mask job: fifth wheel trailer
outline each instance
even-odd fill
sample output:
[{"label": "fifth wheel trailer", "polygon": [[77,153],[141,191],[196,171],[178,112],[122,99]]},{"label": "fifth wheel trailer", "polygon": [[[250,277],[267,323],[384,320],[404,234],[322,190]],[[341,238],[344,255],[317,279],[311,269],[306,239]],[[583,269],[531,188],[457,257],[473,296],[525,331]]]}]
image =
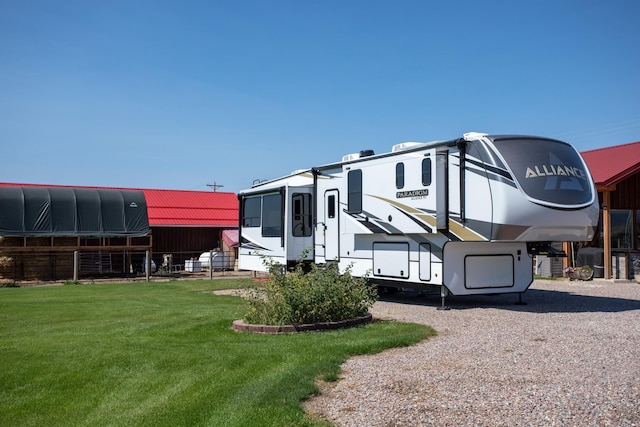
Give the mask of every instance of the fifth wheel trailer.
[{"label": "fifth wheel trailer", "polygon": [[542,137],[467,133],[462,138],[422,143],[412,142],[395,145],[390,152],[376,155],[370,150],[344,156],[343,161],[294,172],[287,176],[259,183],[239,193],[240,219],[239,269],[265,271],[264,256],[287,267],[298,261],[321,263],[336,262],[342,270],[351,265],[353,276],[365,276],[380,286],[417,289],[440,286],[443,295],[523,293],[533,281],[532,255],[543,253],[555,255],[550,243],[556,241],[591,241],[597,224],[599,211],[597,193],[591,176],[580,154],[569,143]]}]

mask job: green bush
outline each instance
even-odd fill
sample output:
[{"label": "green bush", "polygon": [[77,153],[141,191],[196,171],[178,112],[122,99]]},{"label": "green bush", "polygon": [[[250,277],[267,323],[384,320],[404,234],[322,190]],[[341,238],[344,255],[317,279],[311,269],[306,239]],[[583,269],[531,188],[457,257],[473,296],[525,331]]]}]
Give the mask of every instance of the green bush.
[{"label": "green bush", "polygon": [[263,288],[254,289],[247,299],[247,309],[244,318],[245,322],[252,324],[279,325],[292,324],[303,324],[346,320],[366,315],[369,309],[377,299],[377,289],[367,283],[367,277],[357,278],[351,276],[351,265],[341,274],[336,263],[330,263],[322,265],[311,264],[308,272],[304,271],[303,264],[300,260],[292,271],[287,272],[283,266],[269,259],[263,259],[264,264],[268,267],[270,277]]}]

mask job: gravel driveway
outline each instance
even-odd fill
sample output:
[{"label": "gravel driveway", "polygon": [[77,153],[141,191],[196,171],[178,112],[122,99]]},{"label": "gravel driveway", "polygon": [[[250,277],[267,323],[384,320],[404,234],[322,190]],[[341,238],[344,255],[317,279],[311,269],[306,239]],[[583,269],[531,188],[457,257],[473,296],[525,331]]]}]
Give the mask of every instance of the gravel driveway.
[{"label": "gravel driveway", "polygon": [[514,305],[518,298],[513,295],[465,297],[452,297],[447,300],[448,311],[436,310],[440,303],[439,294],[383,296],[371,310],[375,318],[423,323],[435,328],[439,334],[412,347],[389,350],[377,355],[351,358],[343,366],[342,379],[305,404],[308,412],[328,419],[341,426],[640,426],[640,284],[599,281],[536,280],[523,299],[526,305]]}]

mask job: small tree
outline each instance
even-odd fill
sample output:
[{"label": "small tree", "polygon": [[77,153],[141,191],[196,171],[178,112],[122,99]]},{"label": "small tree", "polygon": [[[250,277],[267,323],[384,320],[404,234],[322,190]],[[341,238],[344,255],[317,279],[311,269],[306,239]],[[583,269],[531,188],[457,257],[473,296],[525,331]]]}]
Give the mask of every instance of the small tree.
[{"label": "small tree", "polygon": [[304,253],[293,269],[287,272],[283,265],[268,258],[263,259],[263,263],[267,266],[270,276],[264,287],[253,291],[247,300],[247,309],[244,319],[246,323],[272,325],[299,324],[339,321],[365,316],[369,309],[377,299],[377,289],[369,284],[366,277],[356,278],[351,275],[351,265],[341,274],[336,262],[321,265],[311,264],[308,272],[304,272],[302,260]]}]

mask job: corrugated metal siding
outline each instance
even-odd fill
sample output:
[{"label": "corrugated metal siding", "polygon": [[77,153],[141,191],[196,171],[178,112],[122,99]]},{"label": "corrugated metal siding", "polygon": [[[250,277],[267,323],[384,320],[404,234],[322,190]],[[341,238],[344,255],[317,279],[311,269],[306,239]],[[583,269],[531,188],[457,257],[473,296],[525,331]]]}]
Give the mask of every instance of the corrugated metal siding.
[{"label": "corrugated metal siding", "polygon": [[238,200],[235,193],[187,191],[161,190],[142,190],[146,196],[149,213],[149,221],[151,225],[198,225],[224,227],[238,227]]},{"label": "corrugated metal siding", "polygon": [[175,225],[179,226],[186,225],[204,225],[226,227],[237,227],[238,221],[238,214],[237,210],[201,209],[194,210],[187,208],[149,208],[149,222],[151,226],[158,225]]}]

